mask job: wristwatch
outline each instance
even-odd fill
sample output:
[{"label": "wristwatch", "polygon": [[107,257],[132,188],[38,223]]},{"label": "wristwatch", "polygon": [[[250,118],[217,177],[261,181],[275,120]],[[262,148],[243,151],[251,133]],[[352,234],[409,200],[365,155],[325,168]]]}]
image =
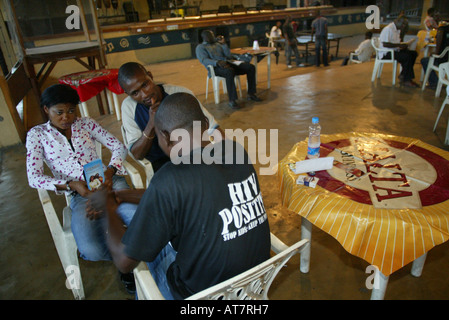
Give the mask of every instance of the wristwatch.
[{"label": "wristwatch", "polygon": [[66,190],[68,191],[72,191],[72,190],[69,185],[69,183],[72,181],[67,181],[66,184]]}]

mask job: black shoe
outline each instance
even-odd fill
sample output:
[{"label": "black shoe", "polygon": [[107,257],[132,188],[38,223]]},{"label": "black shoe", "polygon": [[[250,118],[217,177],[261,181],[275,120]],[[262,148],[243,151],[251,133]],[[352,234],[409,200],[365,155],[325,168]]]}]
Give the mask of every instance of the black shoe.
[{"label": "black shoe", "polygon": [[136,292],[136,288],[134,276],[132,272],[130,273],[124,274],[120,272],[119,273],[121,282],[124,284],[126,291],[130,294],[135,294]]},{"label": "black shoe", "polygon": [[249,94],[251,95],[248,95],[247,99],[250,100],[258,102],[262,101],[261,99],[254,94]]},{"label": "black shoe", "polygon": [[232,109],[240,109],[240,105],[234,100],[235,101],[231,101],[230,100],[229,105]]}]

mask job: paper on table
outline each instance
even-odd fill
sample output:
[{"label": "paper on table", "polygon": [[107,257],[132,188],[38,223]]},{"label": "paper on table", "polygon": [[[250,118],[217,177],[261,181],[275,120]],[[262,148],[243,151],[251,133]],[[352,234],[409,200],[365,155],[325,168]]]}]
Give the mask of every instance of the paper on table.
[{"label": "paper on table", "polygon": [[243,61],[237,60],[227,60],[227,62],[228,62],[235,65],[241,65],[239,64],[243,63]]},{"label": "paper on table", "polygon": [[298,161],[292,169],[296,174],[318,171],[331,169],[333,166],[334,157],[324,157],[322,158],[310,159],[302,161]]}]

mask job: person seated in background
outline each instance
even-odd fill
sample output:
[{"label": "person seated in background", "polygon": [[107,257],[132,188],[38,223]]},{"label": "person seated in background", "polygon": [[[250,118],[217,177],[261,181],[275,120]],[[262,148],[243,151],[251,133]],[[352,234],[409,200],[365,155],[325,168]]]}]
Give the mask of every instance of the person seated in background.
[{"label": "person seated in background", "polygon": [[[435,48],[434,55],[440,56],[449,45],[449,27],[445,26],[441,26],[443,27],[439,27],[435,38],[435,42],[436,46]],[[431,89],[436,89],[439,80],[438,76],[434,70],[431,70],[428,80],[427,86]],[[441,63],[449,61],[448,60],[449,53],[447,53],[443,56],[438,58],[434,58],[433,65],[437,68]],[[425,73],[427,70],[430,59],[430,57],[425,57],[421,59],[421,64]]]},{"label": "person seated in background", "polygon": [[270,37],[273,42],[274,46],[281,49],[282,47],[282,46],[281,42],[275,40],[279,40],[282,39],[282,32],[281,27],[282,29],[282,23],[281,21],[277,21],[275,25],[272,28],[270,32]]},{"label": "person seated in background", "polygon": [[[154,116],[161,102],[168,96],[177,92],[183,92],[192,93],[189,89],[179,86],[168,84],[155,84],[152,73],[145,69],[144,65],[134,62],[129,62],[124,64],[119,68],[118,77],[119,84],[128,96],[122,103],[121,107],[123,128],[127,137],[127,147],[136,159],[148,159],[152,164],[155,173],[169,159],[160,148],[158,142],[154,127]],[[218,125],[213,116],[200,104],[203,111],[209,120],[210,130],[218,129]]]},{"label": "person seated in background", "polygon": [[[114,194],[103,189],[103,193],[95,194],[92,200],[95,208],[104,210],[108,223],[108,243],[115,265],[123,272],[131,272],[140,261],[148,262],[150,271],[165,299],[182,299],[243,272],[270,258],[270,231],[256,172],[244,148],[232,140],[227,140],[217,131],[211,136],[207,131],[209,124],[196,98],[186,93],[174,93],[163,100],[155,115],[155,131],[162,149],[171,160],[156,173],[140,201],[135,215],[129,227],[125,228],[116,212],[117,204]],[[172,135],[180,130],[185,133],[182,139],[173,140]],[[197,129],[202,134],[193,134]]]},{"label": "person seated in background", "polygon": [[402,18],[403,20],[403,25],[400,31],[400,38],[403,43],[405,36],[405,34],[406,36],[409,30],[409,22],[404,10],[401,10],[398,16],[398,18]]},{"label": "person seated in background", "polygon": [[241,107],[237,102],[237,92],[234,77],[237,75],[247,75],[248,92],[247,100],[260,101],[262,100],[256,95],[256,79],[255,66],[247,62],[239,61],[237,62],[233,61],[230,50],[223,37],[218,37],[218,42],[211,30],[203,30],[201,35],[203,42],[196,47],[196,55],[201,64],[203,64],[207,69],[210,64],[213,68],[216,76],[224,77],[226,80],[226,84],[229,100],[229,104],[231,108],[238,109]]},{"label": "person seated in background", "polygon": [[[367,31],[365,34],[365,40],[360,43],[358,47],[355,51],[351,51],[350,54],[354,52],[354,59],[355,59],[363,63],[369,61],[375,52],[375,51],[371,43],[372,33],[371,31]],[[342,64],[342,66],[343,66],[347,65],[350,58],[350,56],[346,56]]]},{"label": "person seated in background", "polygon": [[436,15],[435,8],[432,7],[427,10],[427,15],[423,23],[426,30],[429,31],[433,30],[438,28],[438,23],[435,18],[435,13]]},{"label": "person seated in background", "polygon": [[[382,29],[379,39],[381,48],[391,48],[395,50],[394,57],[402,66],[402,71],[399,77],[401,85],[414,88],[420,86],[412,80],[415,76],[413,68],[417,57],[417,52],[414,50],[409,50],[408,47],[412,42],[417,40],[414,38],[407,42],[401,42],[401,30],[406,27],[408,22],[404,15],[399,17]],[[380,52],[380,58],[385,59],[391,59],[391,53]]]},{"label": "person seated in background", "polygon": [[[88,204],[88,197],[95,192],[89,189],[85,180],[83,166],[100,157],[96,152],[96,141],[100,143],[111,151],[111,159],[104,173],[105,179],[104,184],[109,186],[113,189],[129,189],[128,185],[123,175],[127,174],[122,166],[128,152],[126,148],[120,141],[91,118],[78,118],[75,112],[80,101],[77,91],[66,85],[56,84],[45,89],[41,97],[41,106],[48,117],[49,121],[31,128],[27,135],[26,144],[27,153],[26,160],[27,173],[29,184],[32,188],[39,188],[54,191],[58,194],[66,193],[71,196],[70,204],[71,212],[71,227],[81,258],[91,261],[111,260],[111,256],[106,244],[104,219],[94,219]],[[117,212],[125,224],[129,224],[138,205],[129,203],[122,203],[117,208]],[[131,293],[135,290],[133,274],[122,274],[121,278]],[[48,165],[54,177],[44,174],[44,162]]]}]

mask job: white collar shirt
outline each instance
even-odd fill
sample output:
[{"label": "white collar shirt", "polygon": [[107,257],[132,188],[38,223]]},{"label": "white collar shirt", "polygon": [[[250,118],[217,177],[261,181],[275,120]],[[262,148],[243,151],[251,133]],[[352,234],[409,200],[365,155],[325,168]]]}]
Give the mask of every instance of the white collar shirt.
[{"label": "white collar shirt", "polygon": [[[383,29],[380,34],[379,39],[380,44],[380,48],[385,48],[383,44],[384,43],[388,42],[389,43],[395,43],[399,44],[401,41],[400,34],[400,30],[397,29],[395,24],[392,22],[384,28]],[[384,52],[380,52],[380,58],[384,57],[386,53]],[[399,48],[395,48],[394,50],[399,52]]]},{"label": "white collar shirt", "polygon": [[373,55],[375,50],[374,49],[371,43],[371,39],[367,39],[363,41],[355,51],[355,53],[357,56],[359,61],[364,62],[365,62],[369,61],[372,56]]},{"label": "white collar shirt", "polygon": [[[77,118],[71,127],[72,131],[71,141],[73,148],[70,144],[69,140],[48,122],[34,127],[28,132],[26,141],[27,155],[26,162],[28,179],[30,187],[56,191],[55,185],[64,184],[68,181],[78,181],[85,180],[83,174],[83,165],[99,158],[96,152],[96,140],[111,151],[111,158],[109,164],[117,168],[117,174],[126,174],[123,168],[123,162],[127,155],[127,149],[120,141],[91,118]],[[54,176],[52,177],[44,173],[44,161],[47,165]]]}]

